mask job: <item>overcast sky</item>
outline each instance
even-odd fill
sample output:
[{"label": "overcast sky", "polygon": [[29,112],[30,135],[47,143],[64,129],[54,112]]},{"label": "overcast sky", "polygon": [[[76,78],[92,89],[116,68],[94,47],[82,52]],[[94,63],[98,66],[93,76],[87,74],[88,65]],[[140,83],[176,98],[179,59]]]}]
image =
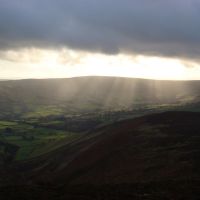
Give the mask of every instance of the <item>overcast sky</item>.
[{"label": "overcast sky", "polygon": [[[106,72],[106,67],[112,64],[111,68],[113,71],[115,66],[119,67],[117,62],[124,59],[123,64],[129,61],[129,66],[133,63],[132,76],[134,76],[134,67],[140,66],[142,71],[146,69],[147,61],[157,58],[156,64],[162,65],[163,60],[173,65],[175,69],[181,68],[176,63],[181,65],[186,74],[181,78],[186,79],[200,79],[199,57],[200,53],[200,0],[93,0],[0,0],[0,74],[0,78],[5,77],[14,76],[19,77],[24,75],[37,77],[41,69],[44,77],[53,76],[49,74],[47,65],[51,65],[52,73],[59,77],[59,74],[65,72],[66,76],[70,76],[70,71],[75,70],[77,75],[87,75],[87,65],[95,65],[95,61],[106,59],[100,67],[97,62],[98,67],[104,68],[100,73]],[[96,59],[91,62],[87,63],[88,56],[96,56]],[[172,66],[163,65],[160,70],[166,70]],[[95,70],[98,71],[97,66],[93,66],[93,70],[90,74],[95,74]],[[156,62],[149,62],[149,69],[153,71],[152,65]],[[142,55],[143,61],[138,62],[138,60]],[[62,67],[63,70],[57,69],[58,65]],[[34,69],[33,64],[40,66]],[[135,74],[137,77],[138,68]],[[55,69],[52,69],[54,63]],[[141,64],[145,62],[145,66]],[[54,56],[56,60],[53,61]],[[83,66],[81,69],[81,62]]]}]

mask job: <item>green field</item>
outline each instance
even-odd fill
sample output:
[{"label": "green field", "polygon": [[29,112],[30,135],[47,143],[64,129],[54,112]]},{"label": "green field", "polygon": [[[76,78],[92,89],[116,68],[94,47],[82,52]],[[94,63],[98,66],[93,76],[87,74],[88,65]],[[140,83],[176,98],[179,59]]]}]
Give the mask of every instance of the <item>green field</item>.
[{"label": "green field", "polygon": [[5,143],[17,145],[19,148],[16,155],[15,159],[20,160],[30,158],[45,153],[54,149],[69,141],[71,141],[76,138],[79,137],[79,134],[71,132],[64,131],[62,130],[58,130],[41,127],[36,127],[30,124],[25,123],[23,122],[1,121],[0,122],[0,141],[2,141]]}]

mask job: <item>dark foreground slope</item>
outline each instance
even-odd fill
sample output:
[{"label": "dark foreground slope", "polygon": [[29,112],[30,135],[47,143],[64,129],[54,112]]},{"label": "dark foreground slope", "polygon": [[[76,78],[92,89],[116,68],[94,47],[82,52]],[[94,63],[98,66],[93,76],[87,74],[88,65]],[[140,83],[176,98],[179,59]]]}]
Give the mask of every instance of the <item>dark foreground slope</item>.
[{"label": "dark foreground slope", "polygon": [[10,199],[14,196],[23,199],[101,199],[186,199],[198,199],[200,194],[200,113],[182,112],[167,112],[147,116],[132,120],[127,120],[99,129],[78,141],[35,159],[14,165],[16,171],[11,170],[18,179],[13,181],[11,185],[2,186],[0,190],[0,195],[6,199]]}]

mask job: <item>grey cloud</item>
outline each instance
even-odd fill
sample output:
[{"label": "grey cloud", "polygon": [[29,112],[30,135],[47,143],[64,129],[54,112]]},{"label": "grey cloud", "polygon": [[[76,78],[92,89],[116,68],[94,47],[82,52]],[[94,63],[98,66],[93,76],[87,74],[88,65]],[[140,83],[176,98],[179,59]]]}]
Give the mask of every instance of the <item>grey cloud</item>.
[{"label": "grey cloud", "polygon": [[170,0],[166,1],[162,0],[55,0],[18,0],[12,1],[4,0],[0,0],[0,46],[1,50],[8,49],[33,47],[52,48],[57,48],[67,46],[74,49],[78,49],[103,52],[109,54],[115,54],[121,52],[152,55],[181,57],[185,57],[193,59],[198,59],[200,52],[200,20],[200,4],[199,0]]}]

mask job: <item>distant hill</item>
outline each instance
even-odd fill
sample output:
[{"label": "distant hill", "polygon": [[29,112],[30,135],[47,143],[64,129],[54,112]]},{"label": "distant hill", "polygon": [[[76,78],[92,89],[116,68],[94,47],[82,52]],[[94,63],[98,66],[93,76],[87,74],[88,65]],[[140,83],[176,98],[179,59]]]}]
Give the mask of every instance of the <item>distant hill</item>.
[{"label": "distant hill", "polygon": [[[77,141],[67,145],[52,152],[37,158],[19,163],[16,166],[19,177],[21,172],[23,175],[23,179],[18,178],[19,188],[15,187],[15,195],[26,194],[31,200],[31,193],[42,199],[42,195],[49,199],[54,199],[56,195],[61,199],[147,199],[199,199],[200,167],[200,113],[184,112],[166,112],[123,121],[104,127],[97,129]],[[0,194],[5,194],[5,188],[0,190]],[[27,182],[27,186],[23,184]]]},{"label": "distant hill", "polygon": [[106,77],[80,77],[78,78],[58,79],[30,80],[20,80],[4,81],[0,82],[0,116],[20,116],[32,112],[46,112],[50,114],[63,113],[69,113],[92,112],[102,110],[120,110],[136,108],[141,105],[178,104],[191,103],[200,101],[200,81],[162,81],[128,78]]}]

